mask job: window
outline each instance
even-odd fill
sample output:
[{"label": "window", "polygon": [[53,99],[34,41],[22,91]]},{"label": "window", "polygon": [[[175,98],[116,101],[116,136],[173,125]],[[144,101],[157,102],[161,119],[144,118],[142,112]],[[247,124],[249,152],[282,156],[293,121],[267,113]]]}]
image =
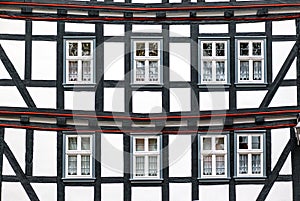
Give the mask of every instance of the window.
[{"label": "window", "polygon": [[162,57],[160,46],[161,48],[161,41],[159,40],[134,40],[133,43],[133,83],[136,84],[159,84],[162,82],[161,79],[162,78],[161,73],[162,60],[161,55]]},{"label": "window", "polygon": [[237,73],[238,71],[238,83],[264,83],[265,81],[265,73],[264,71],[265,67],[264,54],[265,56],[264,47],[264,40],[238,40],[238,65],[237,63],[238,68]]},{"label": "window", "polygon": [[228,158],[227,153],[227,136],[225,135],[201,135],[200,140],[200,152],[201,162],[200,160],[201,168],[201,178],[222,177],[227,177],[228,173],[227,162]]},{"label": "window", "polygon": [[65,164],[65,178],[89,178],[93,177],[93,155],[94,139],[93,135],[89,134],[76,135],[72,134],[67,134],[69,135],[65,135],[65,152],[64,156]]},{"label": "window", "polygon": [[264,134],[262,133],[241,133],[237,134],[236,150],[237,150],[236,156],[237,170],[237,176],[263,176],[264,174],[264,157],[265,159],[264,152]]},{"label": "window", "polygon": [[132,144],[133,146],[133,161],[132,159],[133,166],[132,164],[133,170],[133,178],[136,179],[151,179],[160,178],[160,166],[161,162],[160,155],[160,137],[156,136],[136,136],[132,138],[133,142]]},{"label": "window", "polygon": [[227,46],[228,42],[226,41],[201,41],[200,57],[201,75],[201,84],[223,84],[227,83],[228,65],[228,58],[227,60],[228,55],[227,50],[228,50]]},{"label": "window", "polygon": [[65,40],[65,83],[68,84],[93,84],[94,82],[94,44],[93,40],[71,40],[67,39],[69,40]]}]

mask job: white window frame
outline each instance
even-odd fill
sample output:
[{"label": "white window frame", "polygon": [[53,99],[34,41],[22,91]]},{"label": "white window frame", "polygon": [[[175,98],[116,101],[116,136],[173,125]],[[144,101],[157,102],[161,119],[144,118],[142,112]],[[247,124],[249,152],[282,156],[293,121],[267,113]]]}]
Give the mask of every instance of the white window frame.
[{"label": "white window frame", "polygon": [[[65,134],[64,139],[64,178],[82,179],[93,178],[94,176],[94,160],[93,156],[95,144],[94,146],[94,134]],[[71,156],[76,156],[77,158],[77,174],[75,175],[69,175],[68,172],[68,168],[69,166],[68,161],[68,157]],[[81,168],[81,157],[83,156],[89,156],[90,164],[90,174],[88,175],[82,175]],[[84,138],[89,138],[90,140],[90,150],[82,150],[81,147],[81,139]],[[69,143],[69,138],[76,138],[77,140],[77,150],[69,150],[69,146],[68,141]]]},{"label": "white window frame", "polygon": [[[132,136],[132,163],[132,179],[140,179],[144,180],[153,179],[160,179],[161,177],[161,137],[156,135],[134,135],[136,136]],[[136,157],[138,157],[139,156],[145,157],[144,162],[144,167],[145,175],[143,176],[136,176]],[[149,156],[157,156],[157,175],[155,176],[149,176]],[[157,150],[155,151],[150,151],[148,150],[149,146],[148,145],[149,139],[156,139],[157,141]],[[145,150],[143,151],[137,151],[136,148],[136,139],[144,139],[144,146]]]},{"label": "white window frame", "polygon": [[[135,84],[153,84],[157,85],[158,84],[162,84],[162,48],[162,40],[160,39],[132,39],[132,51],[132,64],[133,68],[132,77],[132,83]],[[137,61],[145,61],[145,80],[143,81],[137,81],[136,75],[137,67],[136,65]],[[158,80],[156,81],[150,81],[149,70],[150,69],[149,62],[152,61],[157,61],[158,63]],[[145,43],[145,56],[136,56],[136,44],[139,43]],[[149,56],[149,43],[157,43],[158,45],[158,55],[156,56]]]},{"label": "white window frame", "polygon": [[[71,38],[69,39],[65,39],[65,43],[64,41],[65,47],[65,56],[64,60],[65,71],[65,75],[64,80],[65,78],[65,84],[84,84],[82,85],[89,84],[95,84],[95,72],[94,74],[95,68],[95,53],[94,40],[92,39],[77,39]],[[77,81],[70,81],[69,78],[69,61],[77,61],[78,63],[78,70]],[[82,78],[83,76],[82,61],[90,61],[91,79],[90,81],[83,81]],[[90,56],[82,56],[82,43],[90,43],[91,45],[91,51]],[[78,51],[77,56],[70,56],[69,53],[69,44],[72,43],[78,43]]]},{"label": "white window frame", "polygon": [[[264,133],[237,133],[236,136],[236,175],[239,177],[260,177],[264,176],[265,172],[265,161],[264,163],[265,157],[265,153],[264,155],[265,149],[265,144]],[[260,160],[261,169],[260,174],[253,174],[252,171],[252,156],[253,154],[257,154],[261,156],[260,157],[261,161]],[[247,174],[241,174],[239,170],[240,164],[239,157],[242,153],[242,155],[247,155],[248,157],[248,167]],[[239,146],[239,137],[248,137],[248,149],[240,149]],[[260,141],[260,149],[252,149],[252,137],[255,136],[259,136],[261,140]]]},{"label": "white window frame", "polygon": [[[265,60],[266,55],[265,52],[265,40],[263,39],[250,39],[246,40],[242,39],[237,39],[237,82],[240,83],[265,83],[265,65],[266,67]],[[249,61],[249,80],[240,80],[240,62],[243,61]],[[253,79],[254,65],[253,66],[254,61],[261,61],[261,80],[255,80]],[[241,56],[240,53],[240,43],[249,43],[249,55],[247,56]],[[253,47],[253,43],[256,43],[259,42],[261,43],[261,55],[253,55],[252,53]]]},{"label": "white window frame", "polygon": [[[229,159],[228,152],[228,138],[227,134],[218,135],[216,134],[211,134],[207,135],[205,134],[201,134],[200,137],[200,177],[203,178],[227,178],[228,176],[228,157]],[[204,156],[212,156],[212,175],[207,175],[203,174],[204,172],[204,164],[203,159],[204,161]],[[218,156],[220,155],[224,156],[224,169],[225,167],[224,173],[226,174],[221,175],[217,175],[216,170],[217,166],[216,165],[216,156]],[[224,150],[216,150],[215,146],[216,138],[224,138]],[[206,138],[210,138],[211,140],[211,150],[204,150],[203,147],[203,139]]]},{"label": "white window frame", "polygon": [[[228,82],[228,77],[229,70],[228,72],[229,60],[228,58],[229,52],[228,48],[229,42],[228,40],[217,40],[210,39],[212,40],[203,39],[205,40],[200,40],[200,73],[200,83],[203,84],[227,84]],[[204,67],[203,62],[205,61],[211,61],[212,63],[212,80],[210,81],[205,81],[203,80],[204,74]],[[217,81],[216,78],[217,73],[216,70],[216,62],[218,62],[219,61],[224,61],[224,81]],[[212,56],[203,56],[204,49],[203,48],[203,44],[206,43],[212,43]],[[216,44],[219,43],[225,43],[224,50],[225,53],[224,56],[216,56]]]}]

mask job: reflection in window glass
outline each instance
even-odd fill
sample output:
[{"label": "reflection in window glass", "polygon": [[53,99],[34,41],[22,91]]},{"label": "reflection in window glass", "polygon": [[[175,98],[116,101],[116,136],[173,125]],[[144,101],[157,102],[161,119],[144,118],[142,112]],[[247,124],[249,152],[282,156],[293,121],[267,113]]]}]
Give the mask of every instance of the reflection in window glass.
[{"label": "reflection in window glass", "polygon": [[136,139],[136,151],[144,151],[145,150],[144,143],[144,139]]},{"label": "reflection in window glass", "polygon": [[68,175],[77,175],[77,156],[69,156],[68,159]]},{"label": "reflection in window glass", "polygon": [[203,175],[212,175],[212,156],[204,156],[203,159]]},{"label": "reflection in window glass", "polygon": [[248,172],[248,155],[244,154],[240,154],[239,159],[239,173],[242,174],[247,174]]},{"label": "reflection in window glass", "polygon": [[69,144],[68,149],[71,150],[77,150],[77,138],[75,137],[69,137],[68,140],[68,146]]},{"label": "reflection in window glass", "polygon": [[85,43],[82,43],[82,56],[90,56],[91,54],[91,43],[87,42],[83,42]]},{"label": "reflection in window glass", "polygon": [[248,137],[246,136],[240,136],[239,139],[239,149],[248,149]]},{"label": "reflection in window glass", "polygon": [[225,175],[225,157],[223,156],[216,156],[216,175]]},{"label": "reflection in window glass", "polygon": [[240,80],[249,80],[249,61],[240,61]]},{"label": "reflection in window glass", "polygon": [[216,81],[225,81],[225,62],[223,61],[217,61],[216,64]]},{"label": "reflection in window glass", "polygon": [[149,61],[149,81],[158,81],[158,62],[156,61]]},{"label": "reflection in window glass", "polygon": [[69,81],[77,81],[78,79],[78,61],[69,61]]},{"label": "reflection in window glass", "polygon": [[211,138],[203,138],[203,150],[212,150],[212,145]]},{"label": "reflection in window glass", "polygon": [[73,43],[69,43],[69,56],[78,56],[78,43],[72,42]]},{"label": "reflection in window glass", "polygon": [[144,156],[136,156],[136,166],[135,175],[138,176],[145,176],[145,171],[144,160]]},{"label": "reflection in window glass", "polygon": [[158,174],[157,170],[158,171],[157,165],[158,166],[157,156],[149,156],[149,176],[157,176]]},{"label": "reflection in window glass", "polygon": [[243,42],[241,42],[240,45],[240,56],[249,56],[249,43]]},{"label": "reflection in window glass", "polygon": [[252,49],[252,55],[256,56],[260,56],[261,54],[261,42],[253,42],[252,45],[253,46]]},{"label": "reflection in window glass", "polygon": [[81,174],[84,175],[90,175],[90,156],[88,156],[82,155],[81,158]]},{"label": "reflection in window glass", "polygon": [[253,61],[253,79],[256,80],[262,80],[262,62],[260,61]]},{"label": "reflection in window glass", "polygon": [[81,149],[84,150],[90,150],[90,138],[88,137],[82,137],[81,140]]},{"label": "reflection in window glass", "polygon": [[149,56],[158,56],[158,43],[149,43]]},{"label": "reflection in window glass", "polygon": [[252,136],[252,149],[260,149],[260,136]]},{"label": "reflection in window glass", "polygon": [[220,138],[219,137],[215,138],[216,151],[217,150],[224,150],[224,138],[222,137]]},{"label": "reflection in window glass", "polygon": [[203,43],[203,56],[212,56],[212,43]]},{"label": "reflection in window glass", "polygon": [[203,81],[211,81],[212,79],[212,61],[203,61],[203,72],[204,70],[203,75]]},{"label": "reflection in window glass", "polygon": [[260,174],[261,172],[261,158],[260,154],[252,154],[252,174]]},{"label": "reflection in window glass", "polygon": [[223,43],[216,43],[216,56],[225,56],[225,44]]},{"label": "reflection in window glass", "polygon": [[157,151],[157,139],[149,139],[148,141],[148,145],[149,147],[148,146],[149,151]]},{"label": "reflection in window glass", "polygon": [[136,56],[145,56],[145,43],[136,43]]}]

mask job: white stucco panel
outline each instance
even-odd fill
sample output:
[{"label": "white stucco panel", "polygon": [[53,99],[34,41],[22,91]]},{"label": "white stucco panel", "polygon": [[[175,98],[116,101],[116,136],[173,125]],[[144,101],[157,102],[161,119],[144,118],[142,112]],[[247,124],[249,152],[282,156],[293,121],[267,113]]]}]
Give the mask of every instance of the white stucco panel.
[{"label": "white stucco panel", "polygon": [[204,25],[199,25],[199,33],[228,33],[229,27],[228,29],[228,24],[202,24]]},{"label": "white stucco panel", "polygon": [[189,135],[170,135],[169,138],[169,173],[170,177],[187,177],[191,176],[191,136]]},{"label": "white stucco panel", "polygon": [[236,32],[265,32],[265,22],[260,22],[256,23],[237,23],[236,26]]},{"label": "white stucco panel", "polygon": [[268,195],[266,199],[266,201],[281,201],[285,200],[290,201],[288,200],[293,200],[293,195],[292,188],[293,190],[292,183],[293,182],[275,182]]},{"label": "white stucco panel", "polygon": [[[169,33],[170,37],[190,37],[190,25],[170,25],[169,28]],[[178,1],[181,2],[181,0]],[[175,0],[177,1],[179,0]]]},{"label": "white stucco panel", "polygon": [[259,194],[263,186],[264,185],[237,185],[236,188],[236,200],[241,201],[256,201],[257,197]]},{"label": "white stucco panel", "polygon": [[170,43],[170,49],[169,47],[170,53],[170,68],[169,66],[170,72],[170,81],[190,81],[190,74],[191,70],[190,63],[190,44],[188,43]]},{"label": "white stucco panel", "polygon": [[84,187],[80,186],[76,187],[69,187],[68,185],[65,189],[65,200],[68,201],[94,201],[94,187]]},{"label": "white stucco panel", "polygon": [[39,21],[32,21],[32,34],[35,35],[56,35],[57,33],[57,23],[55,22]]},{"label": "white stucco panel", "polygon": [[132,109],[134,113],[161,113],[162,111],[162,93],[160,92],[151,92],[145,91],[139,92],[141,91],[136,91],[132,93]]},{"label": "white stucco panel", "polygon": [[200,92],[200,111],[211,110],[227,110],[229,107],[229,92],[225,92]]},{"label": "white stucco panel", "polygon": [[65,109],[78,110],[91,110],[91,111],[95,110],[95,92],[81,91],[65,91]]},{"label": "white stucco panel", "polygon": [[23,20],[18,20],[4,19],[0,19],[0,28],[1,26],[0,33],[3,34],[24,34],[25,32],[25,21]]},{"label": "white stucco panel", "polygon": [[[170,112],[183,111],[189,111],[191,110],[191,89],[189,88],[170,88]],[[194,94],[192,97],[193,98],[195,98]]]},{"label": "white stucco panel", "polygon": [[0,90],[0,95],[1,99],[0,100],[0,104],[1,106],[18,107],[27,107],[27,106],[17,88],[13,86],[8,86],[2,87],[1,85]]},{"label": "white stucco panel", "polygon": [[56,88],[52,88],[34,87],[27,87],[27,89],[33,100],[38,108],[56,108]]},{"label": "white stucco panel", "polygon": [[258,108],[263,100],[267,92],[268,91],[263,90],[259,91],[258,90],[256,91],[237,91],[237,107],[238,109],[245,108]]},{"label": "white stucco panel", "polygon": [[31,184],[37,195],[40,200],[45,201],[50,201],[57,200],[57,185],[55,184],[49,184],[35,183],[31,183]]},{"label": "white stucco panel", "polygon": [[101,176],[104,177],[123,177],[123,147],[123,135],[119,134],[101,134]]},{"label": "white stucco panel", "polygon": [[287,20],[283,21],[273,21],[272,24],[272,29],[273,35],[296,35],[296,25],[295,20]]},{"label": "white stucco panel", "polygon": [[3,181],[2,186],[1,200],[6,201],[30,201],[30,200],[25,191],[21,183],[17,182],[4,182]]},{"label": "white stucco panel", "polygon": [[170,201],[177,201],[192,200],[191,195],[192,195],[191,190],[192,185],[189,183],[184,184],[176,183],[170,183],[169,187],[170,189]]},{"label": "white stucco panel", "polygon": [[[227,185],[203,185],[199,186],[199,200],[218,201],[228,201],[229,199],[229,186]],[[239,201],[242,201],[238,199],[236,199]]]},{"label": "white stucco panel", "polygon": [[293,87],[279,87],[279,88],[273,98],[269,106],[270,107],[290,106],[296,106],[297,104],[297,87],[295,86],[291,86]]},{"label": "white stucco panel", "polygon": [[124,43],[114,42],[104,42],[104,79],[107,80],[124,80]]},{"label": "white stucco panel", "polygon": [[102,200],[107,201],[123,201],[123,184],[102,184],[101,187],[101,194]]},{"label": "white stucco panel", "polygon": [[125,97],[124,96],[124,88],[104,88],[104,111],[125,112],[124,111],[125,104],[124,101]]},{"label": "white stucco panel", "polygon": [[65,23],[65,31],[68,32],[95,32],[95,24],[79,23]]},{"label": "white stucco panel", "polygon": [[104,24],[103,26],[104,36],[124,36],[124,25],[122,24]]},{"label": "white stucco panel", "polygon": [[162,201],[161,191],[161,187],[133,187],[132,190],[132,201],[140,201],[145,200],[146,197],[147,199],[147,201]]}]

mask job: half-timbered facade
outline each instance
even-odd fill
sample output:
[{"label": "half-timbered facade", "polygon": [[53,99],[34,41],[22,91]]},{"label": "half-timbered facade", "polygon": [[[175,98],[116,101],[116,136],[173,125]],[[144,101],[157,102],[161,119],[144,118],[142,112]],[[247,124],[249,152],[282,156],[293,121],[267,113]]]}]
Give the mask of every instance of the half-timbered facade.
[{"label": "half-timbered facade", "polygon": [[295,0],[284,1],[210,0],[147,0],[60,1],[50,0],[0,1],[0,6],[0,188],[1,200],[82,201],[255,201],[296,201],[300,200],[300,148],[297,141],[295,128],[300,110],[300,57],[300,2]]}]

